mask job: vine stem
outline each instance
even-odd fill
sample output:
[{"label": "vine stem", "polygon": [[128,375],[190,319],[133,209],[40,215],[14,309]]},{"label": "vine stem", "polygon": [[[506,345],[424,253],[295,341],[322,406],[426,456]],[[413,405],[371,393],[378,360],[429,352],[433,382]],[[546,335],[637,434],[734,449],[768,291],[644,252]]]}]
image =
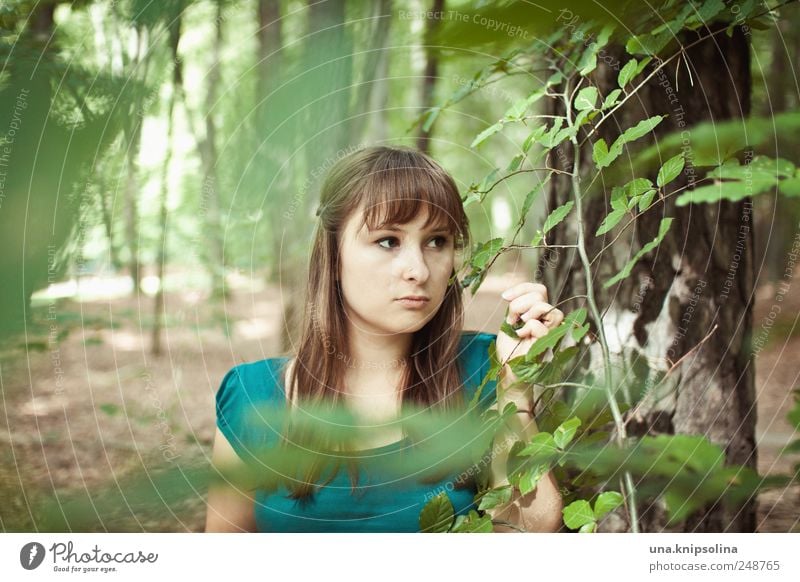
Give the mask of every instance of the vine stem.
[{"label": "vine stem", "polygon": [[[578,142],[576,129],[576,135],[571,138],[573,146],[573,168],[571,179],[577,219],[577,249],[584,270],[586,281],[586,297],[589,309],[597,327],[603,359],[604,381],[606,395],[616,428],[618,443],[623,446],[626,440],[626,427],[617,403],[615,396],[612,391],[612,378],[610,352],[604,328],[603,320],[595,299],[590,260],[586,251],[582,206],[582,195],[580,183],[580,159],[581,147]],[[638,512],[636,506],[636,491],[630,471],[625,471],[624,480],[628,501],[628,511],[630,518],[632,533],[639,533],[638,518]],[[571,111],[571,101],[565,98],[565,115],[570,128],[574,127]]]}]

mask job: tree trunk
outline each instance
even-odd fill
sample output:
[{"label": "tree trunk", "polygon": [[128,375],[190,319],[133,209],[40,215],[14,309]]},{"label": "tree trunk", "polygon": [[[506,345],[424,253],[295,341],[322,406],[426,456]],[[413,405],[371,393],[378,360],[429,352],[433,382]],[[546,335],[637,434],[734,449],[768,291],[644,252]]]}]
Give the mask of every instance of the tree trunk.
[{"label": "tree trunk", "polygon": [[212,51],[212,64],[207,76],[205,107],[205,135],[199,145],[203,170],[203,180],[201,186],[201,207],[209,245],[208,252],[204,254],[207,268],[212,280],[211,291],[213,297],[222,297],[226,295],[225,280],[225,261],[221,217],[220,190],[217,168],[218,155],[216,139],[216,110],[221,78],[221,53],[223,41],[223,30],[224,16],[222,12],[222,0],[216,0],[215,36]]},{"label": "tree trunk", "polygon": [[167,115],[167,134],[166,139],[167,145],[162,170],[159,217],[161,235],[159,244],[158,263],[158,275],[159,285],[154,300],[154,322],[152,334],[151,351],[156,356],[161,354],[161,329],[163,325],[165,266],[167,260],[168,198],[169,187],[168,182],[169,168],[172,156],[172,141],[174,130],[174,113],[175,105],[179,92],[178,88],[182,86],[182,68],[178,53],[181,32],[182,14],[177,13],[169,26],[169,40],[170,52],[173,63],[173,89],[169,99]]},{"label": "tree trunk", "polygon": [[[351,138],[349,131],[352,124],[348,121],[352,79],[352,44],[346,22],[345,0],[329,0],[325,2],[310,0],[308,8],[308,40],[303,64],[310,71],[304,90],[307,96],[307,119],[303,134],[306,142],[302,144],[307,171],[311,179],[303,188],[305,194],[315,191],[328,166],[345,153]],[[298,203],[291,217],[298,216],[289,232],[285,224],[275,232],[290,235],[282,240],[280,268],[281,285],[287,289],[282,334],[282,349],[286,351],[297,345],[305,300],[303,293],[307,276],[308,248],[305,242],[310,238],[313,224],[305,218],[313,213],[309,209],[318,203],[314,196],[305,195]]]},{"label": "tree trunk", "polygon": [[[630,347],[625,357],[658,359],[662,370],[680,361],[672,373],[674,390],[653,404],[653,398],[628,425],[629,436],[682,433],[704,435],[725,450],[727,462],[756,468],[754,371],[749,340],[752,323],[751,300],[753,293],[753,221],[751,200],[675,207],[674,197],[668,197],[664,211],[654,209],[638,220],[631,244],[613,245],[595,265],[593,277],[603,282],[616,273],[631,256],[631,246],[637,249],[654,238],[663,215],[676,217],[660,249],[640,260],[627,280],[605,292],[596,284],[600,309],[605,312],[606,332]],[[749,40],[738,25],[731,39],[723,33],[697,44],[655,77],[608,122],[601,127],[600,136],[612,143],[617,127],[626,128],[651,115],[670,114],[656,129],[657,136],[686,129],[690,141],[692,125],[712,119],[719,121],[747,116],[750,106]],[[706,507],[685,521],[677,531],[748,532],[755,531],[755,499],[738,508]],[[553,295],[561,300],[585,292],[585,282],[577,256],[555,249],[543,255],[539,269]],[[608,211],[606,194],[587,198],[584,217],[590,259],[614,238],[592,236]],[[666,531],[664,510],[659,504],[640,508],[641,531]],[[618,71],[603,64],[596,72],[594,81],[602,96],[615,89]],[[551,210],[570,197],[570,183],[562,177],[553,181],[548,195]],[[552,244],[574,244],[575,222],[563,222],[547,240]],[[572,157],[567,147],[553,155],[553,166],[572,170]],[[670,192],[687,184],[687,170],[668,188]],[[582,152],[581,168],[593,167],[590,150]],[[624,64],[630,58],[619,48],[610,52]],[[685,34],[684,47],[707,30]],[[571,310],[581,303],[573,299],[564,307]],[[641,174],[613,182],[620,185]],[[693,352],[716,325],[716,330]],[[652,62],[643,74],[653,70]],[[691,65],[691,80],[686,68]]]},{"label": "tree trunk", "polygon": [[[134,107],[126,134],[127,139],[126,162],[127,170],[125,192],[125,206],[126,210],[125,225],[126,241],[129,253],[128,262],[129,273],[132,279],[132,285],[134,293],[138,293],[140,289],[141,277],[141,266],[139,256],[139,216],[138,199],[139,195],[138,160],[140,149],[144,100],[144,95],[139,94],[133,101]],[[147,45],[146,29],[137,26],[136,33],[136,53],[129,71],[137,72],[142,66],[142,82],[146,81],[148,57],[143,57],[144,50]]]},{"label": "tree trunk", "polygon": [[387,61],[389,51],[385,48],[389,42],[390,27],[392,18],[392,0],[381,0],[375,3],[372,19],[374,26],[370,35],[370,43],[366,52],[361,78],[358,86],[350,132],[353,140],[362,139],[368,120],[373,117],[373,112],[380,114],[383,110],[372,107],[372,96],[376,91],[377,87],[385,85],[385,72],[382,76],[379,71],[386,70],[385,66]]},{"label": "tree trunk", "polygon": [[[425,41],[426,65],[422,84],[421,99],[421,110],[426,111],[433,106],[435,85],[438,75],[438,48],[432,46],[436,37],[436,32],[440,25],[440,18],[433,17],[426,20]],[[417,148],[424,152],[430,152],[430,136],[432,128],[425,129],[421,125],[417,139]],[[435,14],[441,14],[445,6],[445,0],[433,0],[431,11]]]}]

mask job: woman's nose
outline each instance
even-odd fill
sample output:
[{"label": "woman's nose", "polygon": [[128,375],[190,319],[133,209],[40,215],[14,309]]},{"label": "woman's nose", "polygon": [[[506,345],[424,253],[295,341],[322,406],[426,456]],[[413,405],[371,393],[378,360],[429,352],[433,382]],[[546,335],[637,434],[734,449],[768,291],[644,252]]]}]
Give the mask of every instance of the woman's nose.
[{"label": "woman's nose", "polygon": [[427,279],[429,275],[429,271],[423,253],[418,249],[408,249],[400,255],[399,259],[400,263],[399,267],[401,275],[404,279],[413,279],[420,283],[424,283]]}]

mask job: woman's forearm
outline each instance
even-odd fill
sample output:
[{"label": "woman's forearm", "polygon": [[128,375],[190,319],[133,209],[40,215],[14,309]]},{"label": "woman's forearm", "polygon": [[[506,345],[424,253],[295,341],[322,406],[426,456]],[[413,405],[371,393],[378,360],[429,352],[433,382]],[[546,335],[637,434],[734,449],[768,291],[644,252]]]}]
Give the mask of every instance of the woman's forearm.
[{"label": "woman's forearm", "polygon": [[[510,502],[488,511],[493,520],[507,522],[527,532],[554,532],[560,528],[563,504],[557,485],[550,472],[546,472],[539,481],[535,489],[524,496],[516,487],[512,488],[512,496]],[[497,402],[499,412],[510,402],[515,402],[518,412],[512,415],[506,423],[504,430],[495,441],[492,458],[491,471],[493,487],[508,485],[507,466],[508,454],[512,443],[519,440],[526,441],[539,432],[533,417],[529,412],[533,405],[532,388],[528,386],[513,385],[516,379],[506,366],[500,378]],[[493,530],[497,532],[509,532],[520,531],[512,527],[497,524]]]}]

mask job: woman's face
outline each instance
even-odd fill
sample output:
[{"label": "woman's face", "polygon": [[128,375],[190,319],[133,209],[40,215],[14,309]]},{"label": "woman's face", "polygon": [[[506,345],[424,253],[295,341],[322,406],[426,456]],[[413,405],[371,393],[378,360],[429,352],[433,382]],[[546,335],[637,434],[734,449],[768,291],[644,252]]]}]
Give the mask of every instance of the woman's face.
[{"label": "woman's face", "polygon": [[[422,328],[435,314],[441,306],[454,265],[454,240],[448,229],[435,225],[422,229],[428,214],[426,209],[412,221],[402,225],[385,225],[382,230],[369,231],[366,225],[357,232],[363,216],[363,210],[358,210],[346,222],[340,237],[340,283],[347,317],[350,325],[365,332],[379,334],[413,333]],[[422,301],[402,300],[411,295],[428,299]]]}]

